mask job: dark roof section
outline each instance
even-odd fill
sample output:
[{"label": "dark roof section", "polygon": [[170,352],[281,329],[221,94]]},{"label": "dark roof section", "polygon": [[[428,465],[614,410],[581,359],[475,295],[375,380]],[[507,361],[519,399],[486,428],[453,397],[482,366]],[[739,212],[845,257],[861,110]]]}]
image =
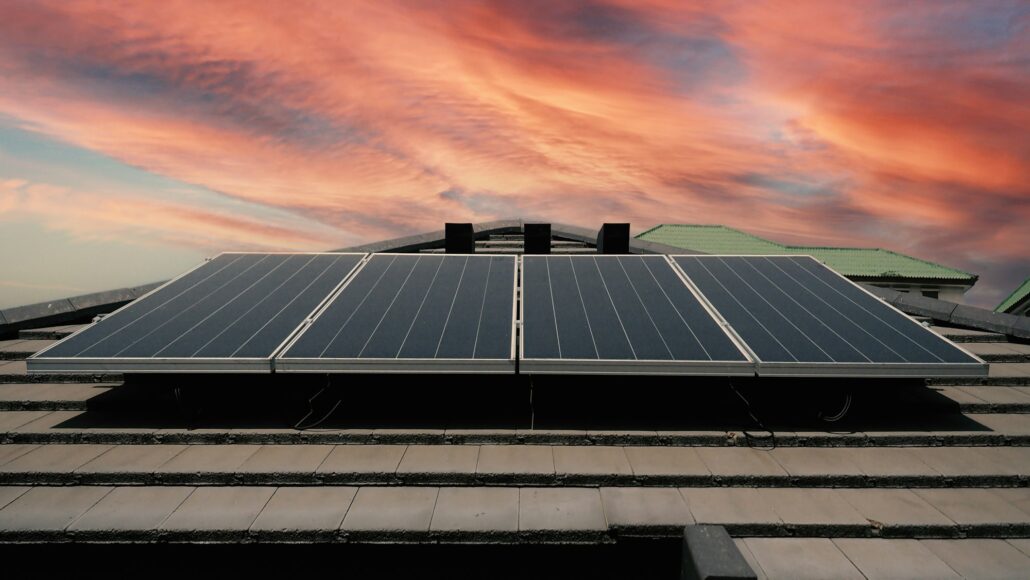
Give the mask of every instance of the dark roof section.
[{"label": "dark roof section", "polygon": [[[444,229],[346,248],[334,251],[359,252],[416,252],[444,247],[445,235]],[[473,224],[476,240],[485,240],[495,235],[521,235],[523,231],[523,224],[527,222],[535,223],[539,220],[507,219]],[[596,246],[598,230],[560,223],[551,223],[552,239],[577,241],[592,247]],[[630,243],[630,253],[651,254],[695,254],[700,253],[660,243],[631,238]]]},{"label": "dark roof section", "polygon": [[87,321],[97,314],[109,312],[147,293],[166,282],[162,281],[135,287],[130,287],[99,292],[0,310],[0,337],[11,335],[22,329],[43,327],[79,321]]},{"label": "dark roof section", "polygon": [[996,332],[1019,338],[1030,338],[1030,318],[997,312],[991,310],[934,299],[911,293],[906,293],[870,285],[862,285],[869,291],[907,314],[927,317],[937,321],[959,326]]}]

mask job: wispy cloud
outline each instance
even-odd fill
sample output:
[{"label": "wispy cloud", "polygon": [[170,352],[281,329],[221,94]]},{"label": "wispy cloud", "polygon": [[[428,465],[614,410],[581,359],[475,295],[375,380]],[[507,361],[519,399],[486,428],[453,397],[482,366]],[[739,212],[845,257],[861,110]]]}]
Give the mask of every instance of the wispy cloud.
[{"label": "wispy cloud", "polygon": [[[0,202],[84,235],[101,230],[129,238],[154,234],[177,244],[208,235],[207,242],[320,249],[437,227],[441,221],[523,215],[587,224],[623,218],[641,226],[665,221],[724,223],[790,241],[874,245],[906,251],[984,274],[982,300],[990,301],[1029,269],[1030,207],[1030,13],[1021,2],[950,3],[810,2],[687,3],[678,1],[470,2],[305,2],[284,4],[160,2],[123,5],[96,1],[12,1],[0,25],[0,112],[24,127],[229,198],[299,216],[276,224],[181,199],[50,192],[1,198]],[[61,213],[91,215],[92,228]],[[298,224],[321,223],[317,234]]]},{"label": "wispy cloud", "polygon": [[208,250],[212,248],[253,250],[282,248],[300,250],[314,246],[326,246],[334,241],[330,238],[297,230],[267,222],[177,203],[173,200],[158,201],[116,193],[79,190],[43,183],[33,183],[20,179],[0,179],[0,221],[34,220],[48,227],[72,234],[81,239],[135,240],[137,244],[157,246],[170,244]]}]

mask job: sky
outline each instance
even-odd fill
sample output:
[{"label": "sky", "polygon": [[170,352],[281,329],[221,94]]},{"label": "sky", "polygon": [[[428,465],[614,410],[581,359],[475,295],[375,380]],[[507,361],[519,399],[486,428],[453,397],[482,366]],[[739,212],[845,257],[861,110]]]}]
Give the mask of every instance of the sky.
[{"label": "sky", "polygon": [[1026,1],[688,2],[683,0],[495,1],[228,1],[0,0],[0,307],[166,279],[219,252],[229,250],[321,251],[441,228],[444,222],[521,218],[596,227],[605,221],[630,221],[636,234],[658,223],[724,224],[785,243],[888,248],[981,275],[966,301],[991,308],[1030,273],[1030,7]]}]

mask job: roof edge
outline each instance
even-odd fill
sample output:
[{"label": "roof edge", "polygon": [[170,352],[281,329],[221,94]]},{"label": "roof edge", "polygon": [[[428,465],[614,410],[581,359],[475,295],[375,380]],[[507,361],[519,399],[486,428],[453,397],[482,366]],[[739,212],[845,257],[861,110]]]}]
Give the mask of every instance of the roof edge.
[{"label": "roof edge", "polygon": [[996,312],[1006,313],[1018,307],[1030,299],[1030,277],[1028,277],[1011,292],[1006,298],[1001,301],[995,309]]},{"label": "roof edge", "polygon": [[865,289],[907,314],[928,317],[938,321],[964,327],[1000,333],[1026,339],[1030,338],[1030,317],[1026,317],[997,312],[988,309],[964,305],[925,297],[921,295],[906,293],[862,283]]},{"label": "roof edge", "polygon": [[719,224],[659,224],[636,236],[639,237],[651,233],[663,227],[669,227],[718,228],[734,232],[758,241],[774,245],[786,250],[800,251],[813,250],[845,250],[874,251],[883,252],[915,261],[935,267],[948,270],[961,276],[949,277],[905,277],[906,280],[962,280],[967,281],[972,285],[978,281],[979,275],[914,256],[885,248],[877,247],[851,246],[831,246],[797,245],[785,244],[756,235],[742,230]]},{"label": "roof edge", "polygon": [[[443,229],[406,236],[339,249],[330,251],[337,252],[407,252],[440,247],[444,247],[445,239],[445,231]],[[481,239],[493,234],[508,233],[522,233],[523,219],[505,219],[486,222],[474,223],[473,227],[476,239]]]},{"label": "roof edge", "polygon": [[104,291],[4,309],[0,311],[0,336],[6,336],[23,329],[44,327],[88,318],[112,310],[140,297],[166,283],[165,281],[136,286]]},{"label": "roof edge", "polygon": [[[331,251],[344,252],[411,252],[426,249],[445,247],[445,230],[437,230],[419,234],[349,247]],[[476,239],[482,239],[494,234],[515,233],[523,233],[525,223],[549,223],[543,220],[506,219],[472,224]],[[599,231],[575,225],[551,222],[551,236],[577,241],[596,246]],[[630,252],[646,254],[702,254],[696,251],[630,237]]]}]

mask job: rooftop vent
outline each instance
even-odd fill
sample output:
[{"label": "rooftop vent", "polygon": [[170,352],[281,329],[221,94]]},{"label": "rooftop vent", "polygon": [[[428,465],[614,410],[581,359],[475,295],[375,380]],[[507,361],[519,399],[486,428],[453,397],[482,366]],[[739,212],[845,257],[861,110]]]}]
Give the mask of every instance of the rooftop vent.
[{"label": "rooftop vent", "polygon": [[551,251],[551,225],[544,223],[526,223],[524,226],[524,254],[549,254]]},{"label": "rooftop vent", "polygon": [[473,225],[472,223],[445,223],[445,252],[449,254],[470,254],[475,253],[475,239]]},{"label": "rooftop vent", "polygon": [[597,252],[601,254],[629,254],[630,223],[604,223],[599,231],[597,239]]}]

